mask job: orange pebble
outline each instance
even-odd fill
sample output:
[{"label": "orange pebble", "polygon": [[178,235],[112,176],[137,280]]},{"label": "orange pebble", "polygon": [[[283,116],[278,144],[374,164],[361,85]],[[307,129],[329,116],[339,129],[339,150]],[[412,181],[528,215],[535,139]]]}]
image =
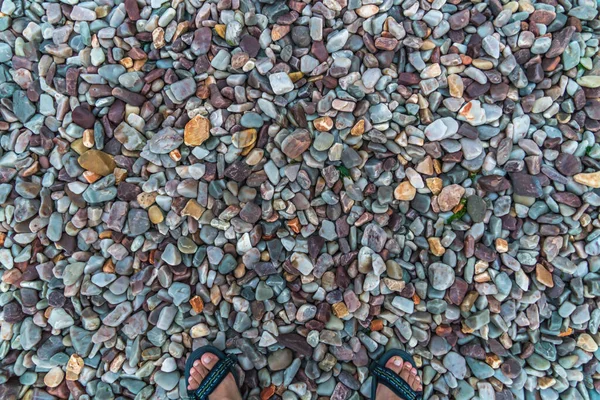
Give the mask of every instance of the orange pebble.
[{"label": "orange pebble", "polygon": [[262,390],[260,394],[261,400],[267,400],[271,398],[275,393],[276,392],[276,388],[274,385],[270,385]]},{"label": "orange pebble", "polygon": [[97,181],[97,180],[101,178],[101,176],[93,172],[89,171],[84,171],[82,175],[83,175],[84,179],[89,183],[93,183]]},{"label": "orange pebble", "polygon": [[295,218],[287,222],[287,224],[292,231],[297,234],[299,233],[301,229],[301,225],[299,219],[297,218]]},{"label": "orange pebble", "polygon": [[191,300],[190,298],[190,303],[192,307],[196,313],[200,313],[203,311],[204,307],[204,303],[202,299],[198,296],[194,296]]},{"label": "orange pebble", "polygon": [[561,332],[557,335],[560,337],[565,337],[571,335],[573,332],[573,330],[570,326],[566,331],[562,332]]},{"label": "orange pebble", "polygon": [[417,294],[414,294],[412,298],[413,298],[413,301],[415,304],[416,305],[420,304],[421,299],[420,298]]},{"label": "orange pebble", "polygon": [[377,320],[372,320],[371,323],[370,327],[372,331],[378,331],[383,329],[383,320],[379,319],[375,319]]}]

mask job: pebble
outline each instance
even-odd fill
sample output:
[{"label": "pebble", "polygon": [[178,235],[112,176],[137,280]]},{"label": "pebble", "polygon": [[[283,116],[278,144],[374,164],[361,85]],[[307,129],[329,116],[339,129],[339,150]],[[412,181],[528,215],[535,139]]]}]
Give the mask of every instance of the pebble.
[{"label": "pebble", "polygon": [[186,146],[198,146],[202,145],[205,141],[209,139],[210,135],[210,121],[206,118],[200,115],[196,115],[196,116],[186,123],[184,131],[184,142]]},{"label": "pebble", "polygon": [[600,188],[600,170],[599,172],[581,173],[577,174],[573,176],[574,181],[583,185],[594,188]]},{"label": "pebble", "polygon": [[103,176],[107,176],[112,174],[116,168],[116,164],[112,156],[102,151],[98,150],[91,149],[84,152],[77,160],[80,166],[84,169],[92,172],[98,175]]},{"label": "pebble", "polygon": [[276,95],[280,95],[285,94],[290,92],[294,89],[294,85],[287,73],[283,72],[277,72],[269,75],[269,80],[271,87],[273,91]]},{"label": "pebble", "polygon": [[447,289],[451,287],[455,280],[455,273],[453,269],[448,265],[438,262],[431,264],[428,268],[428,272],[429,280],[431,284],[434,289],[442,291]]}]

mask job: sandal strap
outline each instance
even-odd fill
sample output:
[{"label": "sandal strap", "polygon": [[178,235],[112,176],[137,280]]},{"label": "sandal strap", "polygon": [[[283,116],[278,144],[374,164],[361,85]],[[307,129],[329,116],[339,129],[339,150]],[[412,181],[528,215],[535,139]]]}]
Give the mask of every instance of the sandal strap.
[{"label": "sandal strap", "polygon": [[233,357],[228,355],[225,358],[221,358],[213,368],[209,372],[198,388],[194,392],[194,400],[207,400],[208,397],[230,372],[236,361]]},{"label": "sandal strap", "polygon": [[392,370],[375,363],[371,367],[371,372],[373,376],[377,378],[378,382],[386,386],[402,399],[405,400],[421,400],[423,392],[414,390],[401,378]]}]

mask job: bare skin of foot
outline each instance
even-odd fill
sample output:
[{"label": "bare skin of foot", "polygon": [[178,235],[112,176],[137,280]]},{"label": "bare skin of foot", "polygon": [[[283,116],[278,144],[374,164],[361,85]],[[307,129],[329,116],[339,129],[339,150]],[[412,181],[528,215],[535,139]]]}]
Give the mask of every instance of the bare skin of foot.
[{"label": "bare skin of foot", "polygon": [[[422,391],[422,386],[421,379],[418,374],[417,371],[410,362],[405,361],[400,357],[395,356],[389,359],[385,366],[393,371],[401,377],[404,381],[408,383],[411,388],[416,391]],[[395,400],[399,399],[397,395],[387,387],[380,383],[377,388],[376,397],[377,400]]]},{"label": "bare skin of foot", "polygon": [[[216,365],[219,360],[217,356],[211,353],[206,353],[202,355],[201,359],[195,361],[191,370],[187,390],[195,390],[199,387],[201,383],[206,377],[211,369]],[[209,396],[209,400],[241,400],[241,396],[234,377],[230,372]]]}]

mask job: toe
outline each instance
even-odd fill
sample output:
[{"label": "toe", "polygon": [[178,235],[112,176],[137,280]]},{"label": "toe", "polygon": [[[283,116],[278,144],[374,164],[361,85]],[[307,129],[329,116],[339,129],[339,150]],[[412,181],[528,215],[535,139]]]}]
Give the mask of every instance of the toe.
[{"label": "toe", "polygon": [[410,387],[414,390],[415,384],[415,377],[412,375],[410,375],[407,379],[407,381],[406,381]]},{"label": "toe", "polygon": [[413,381],[410,384],[411,388],[416,391],[420,391],[422,390],[421,379],[419,375],[417,374],[416,373],[413,377]]},{"label": "toe", "polygon": [[194,366],[193,366],[190,371],[190,376],[188,382],[188,389],[190,390],[194,390],[198,388],[203,378],[199,370]]},{"label": "toe", "polygon": [[404,364],[400,373],[400,377],[405,381],[408,382],[408,378],[411,376],[410,371],[412,367],[411,367],[410,363],[406,362]]},{"label": "toe", "polygon": [[401,357],[394,356],[387,361],[386,366],[388,368],[398,374],[401,370],[404,363]]},{"label": "toe", "polygon": [[198,365],[194,365],[193,369],[196,371],[201,380],[203,380],[208,374],[208,369],[206,369],[199,361]]},{"label": "toe", "polygon": [[196,360],[193,364],[190,371],[190,377],[188,383],[188,389],[193,390],[197,389],[208,373],[208,370],[204,366],[200,360]]},{"label": "toe", "polygon": [[[409,362],[403,360],[401,357],[395,356],[389,359],[384,366],[393,371],[410,386],[413,390],[418,391],[422,391],[422,387],[421,378],[419,377],[417,369]],[[391,397],[386,394],[386,396],[383,396],[383,392],[382,393],[383,398],[394,398],[394,396]],[[378,394],[381,390],[383,389],[378,389]],[[383,391],[387,389],[384,387]]]},{"label": "toe", "polygon": [[215,366],[219,359],[217,356],[211,353],[206,353],[202,355],[201,360],[202,365],[208,370],[210,370]]},{"label": "toe", "polygon": [[422,391],[422,385],[420,381],[421,380],[415,380],[415,386],[412,388],[416,391]]}]

